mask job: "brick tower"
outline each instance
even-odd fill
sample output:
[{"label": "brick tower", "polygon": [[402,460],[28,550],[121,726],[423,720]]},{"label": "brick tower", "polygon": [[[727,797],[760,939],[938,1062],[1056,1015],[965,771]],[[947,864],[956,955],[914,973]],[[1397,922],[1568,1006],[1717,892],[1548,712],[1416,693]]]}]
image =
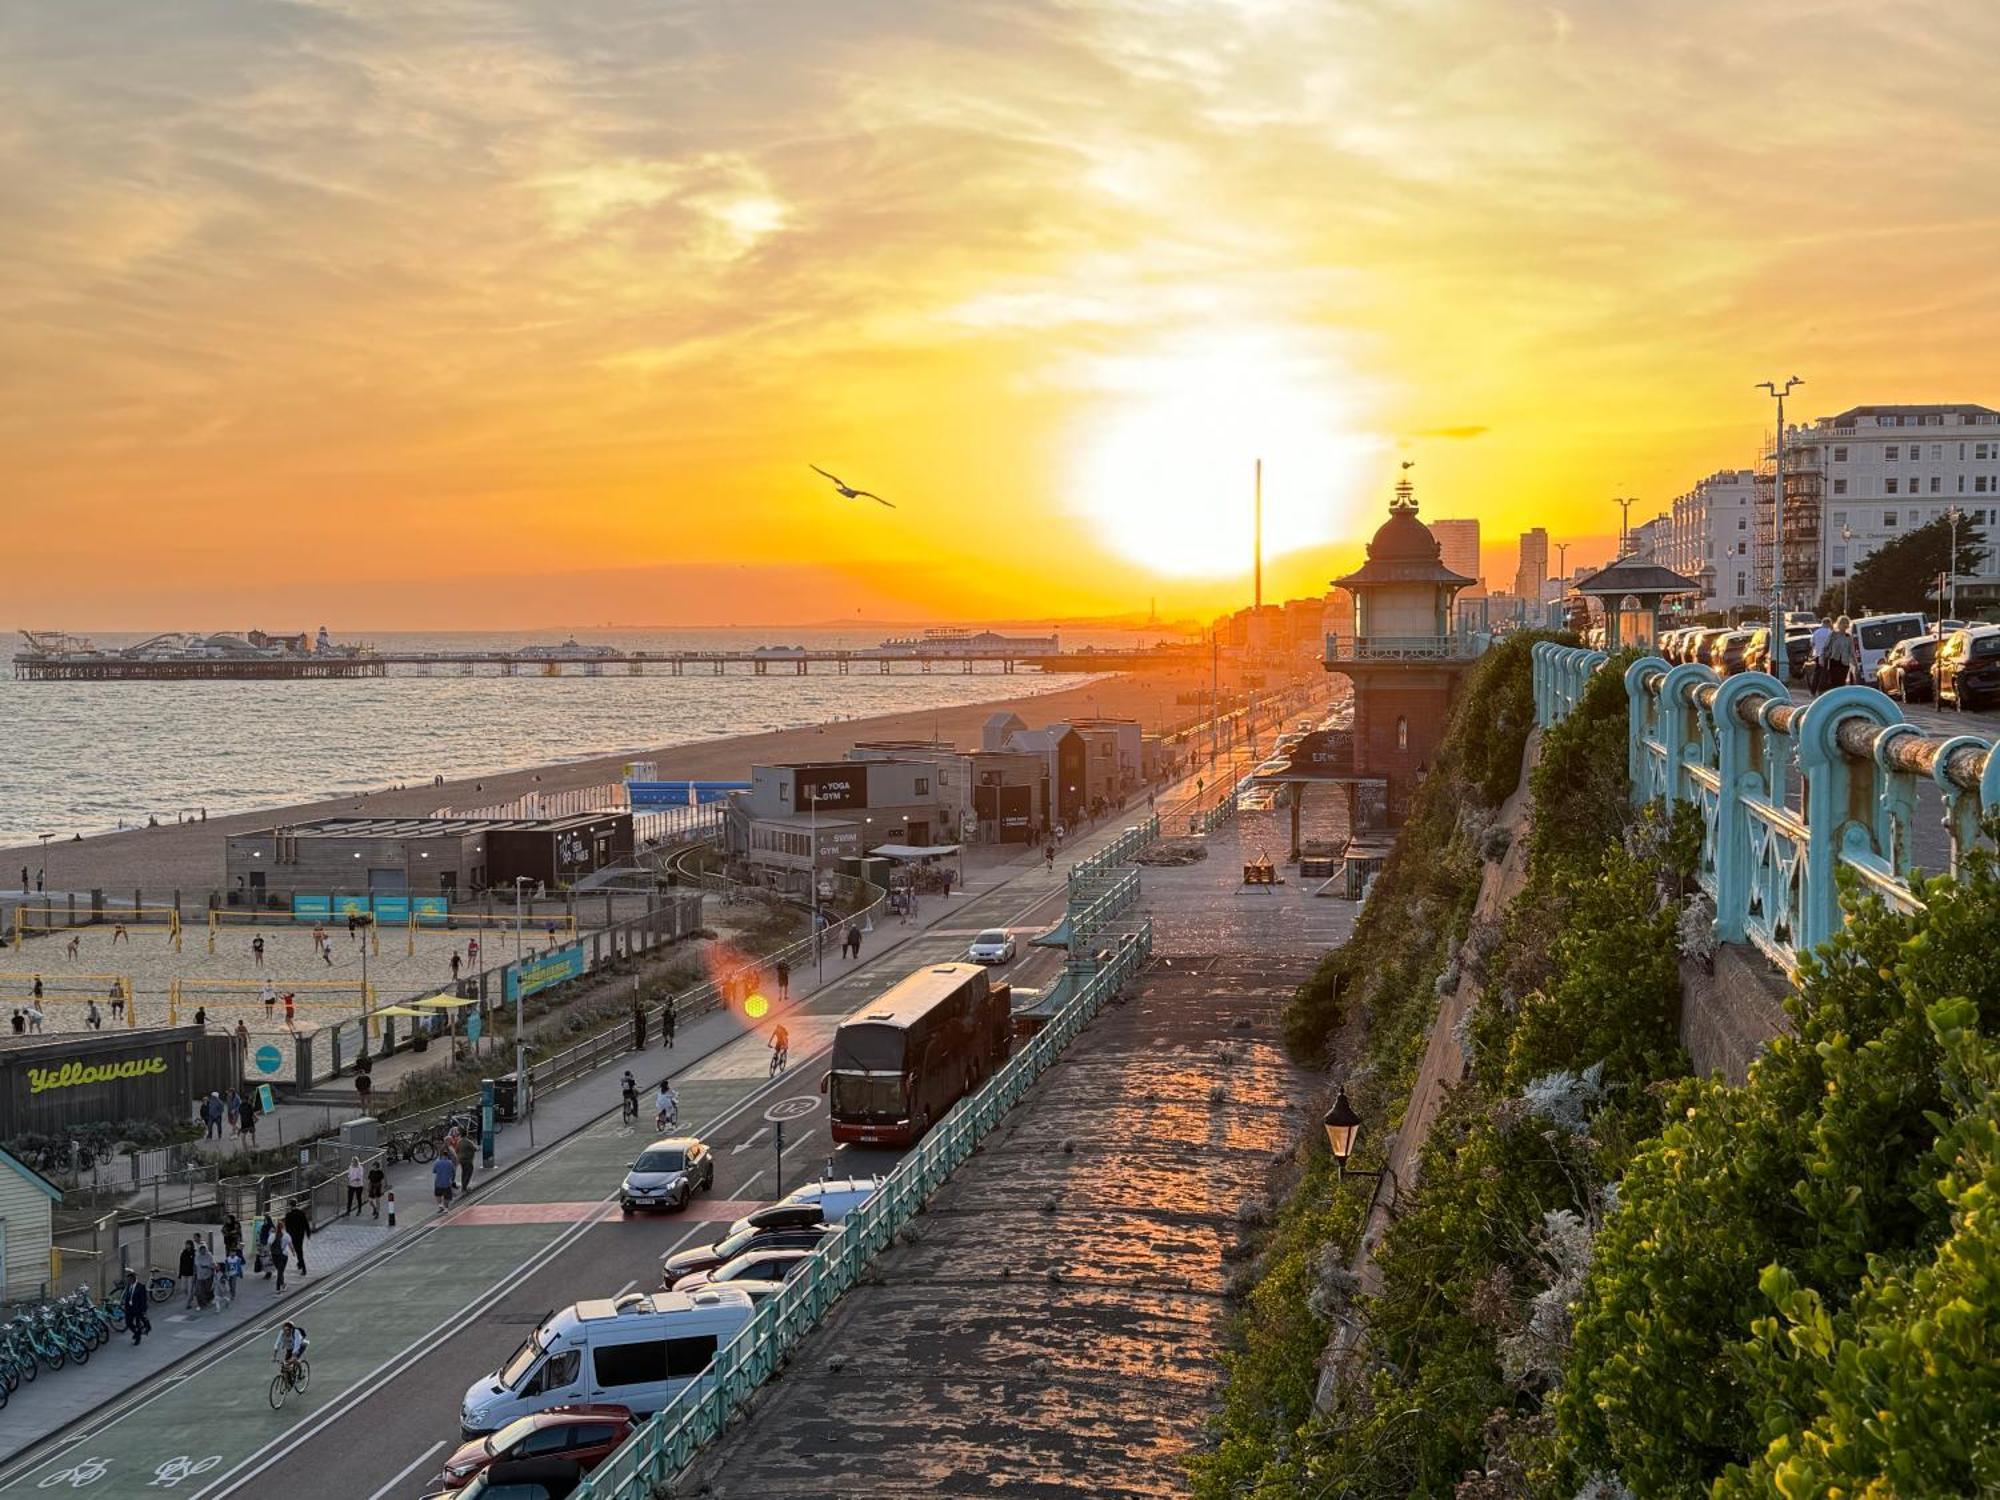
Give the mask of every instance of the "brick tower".
[{"label": "brick tower", "polygon": [[1353,608],[1350,632],[1327,637],[1325,667],[1348,676],[1353,686],[1352,775],[1387,781],[1387,819],[1393,827],[1404,820],[1416,782],[1432,763],[1447,724],[1457,684],[1474,657],[1453,628],[1453,597],[1477,581],[1445,568],[1437,538],[1420,520],[1408,474],[1397,485],[1388,518],[1368,545],[1364,566],[1333,583],[1351,593]]}]

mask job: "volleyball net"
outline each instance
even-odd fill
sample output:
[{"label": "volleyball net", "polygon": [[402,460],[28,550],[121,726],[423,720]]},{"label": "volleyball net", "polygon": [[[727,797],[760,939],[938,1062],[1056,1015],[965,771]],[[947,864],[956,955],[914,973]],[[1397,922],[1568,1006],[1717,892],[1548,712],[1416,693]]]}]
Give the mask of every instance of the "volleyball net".
[{"label": "volleyball net", "polygon": [[61,1005],[88,1013],[92,1005],[99,1007],[99,1022],[114,1021],[129,1026],[136,1026],[136,1009],[132,1006],[133,988],[129,975],[110,973],[80,973],[66,969],[58,971],[0,971],[0,1003],[15,1011],[31,1003],[47,1007]]},{"label": "volleyball net", "polygon": [[110,946],[139,941],[132,933],[135,928],[148,928],[148,939],[156,939],[163,933],[176,952],[181,951],[182,920],[177,906],[150,906],[79,910],[65,906],[23,904],[14,909],[10,944],[18,953],[28,936],[58,936],[67,933],[81,950],[86,941],[94,949],[100,933]]},{"label": "volleyball net", "polygon": [[370,981],[342,980],[221,979],[177,976],[169,983],[168,1000],[170,1024],[179,1024],[184,1011],[190,1019],[195,1011],[221,1011],[232,1017],[248,1017],[263,1011],[262,1019],[278,1021],[299,1019],[297,1012],[309,1013],[303,1018],[316,1026],[358,1016],[374,1008],[376,988]]},{"label": "volleyball net", "polygon": [[369,944],[371,957],[380,955],[379,924],[371,917],[355,929],[355,938],[349,938],[346,915],[338,915],[319,920],[309,931],[299,919],[283,912],[243,908],[211,907],[208,911],[207,952],[215,954],[219,940],[226,935],[251,945],[261,938],[270,946],[281,941],[290,947],[305,943],[317,944],[363,940]]}]

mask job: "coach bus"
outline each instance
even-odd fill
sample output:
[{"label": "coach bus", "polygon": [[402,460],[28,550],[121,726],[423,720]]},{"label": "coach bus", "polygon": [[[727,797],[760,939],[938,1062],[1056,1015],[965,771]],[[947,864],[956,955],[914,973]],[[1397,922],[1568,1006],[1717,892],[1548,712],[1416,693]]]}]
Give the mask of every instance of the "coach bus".
[{"label": "coach bus", "polygon": [[832,1136],[837,1143],[912,1146],[956,1101],[977,1090],[1008,1057],[1010,1041],[1010,986],[991,982],[985,965],[953,963],[927,967],[911,974],[840,1024],[833,1039],[830,1070],[820,1085],[829,1097]]}]

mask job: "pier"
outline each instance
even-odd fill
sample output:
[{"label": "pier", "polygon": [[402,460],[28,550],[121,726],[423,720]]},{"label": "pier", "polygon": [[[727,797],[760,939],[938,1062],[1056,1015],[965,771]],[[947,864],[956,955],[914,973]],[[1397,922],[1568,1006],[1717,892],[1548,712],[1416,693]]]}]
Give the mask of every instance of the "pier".
[{"label": "pier", "polygon": [[754,676],[809,675],[815,668],[844,676],[865,671],[887,676],[899,668],[925,674],[941,671],[1015,673],[1023,669],[1045,672],[1130,671],[1193,659],[1185,649],[1022,653],[916,647],[903,649],[875,648],[802,648],[665,652],[638,651],[556,656],[538,652],[372,652],[332,654],[133,656],[112,652],[19,651],[12,659],[16,680],[52,682],[370,679],[394,675],[600,676],[605,675],[722,675],[738,669]]}]

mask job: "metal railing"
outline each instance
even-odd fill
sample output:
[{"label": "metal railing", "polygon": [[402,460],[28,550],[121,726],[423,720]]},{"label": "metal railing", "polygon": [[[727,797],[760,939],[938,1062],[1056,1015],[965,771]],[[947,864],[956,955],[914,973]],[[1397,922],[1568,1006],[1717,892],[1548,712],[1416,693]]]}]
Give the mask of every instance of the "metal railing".
[{"label": "metal railing", "polygon": [[[1918,905],[1907,878],[1916,867],[1913,836],[1922,793],[1933,789],[1943,797],[1950,871],[1982,836],[1982,819],[2000,811],[2000,760],[1991,741],[1970,734],[1930,738],[1905,721],[1899,705],[1872,687],[1842,686],[1799,705],[1778,678],[1743,672],[1722,680],[1710,667],[1642,656],[1627,669],[1628,761],[1634,803],[1686,804],[1699,810],[1704,835],[1696,878],[1714,903],[1717,942],[1751,942],[1788,973],[1795,973],[1799,957],[1838,933],[1842,922],[1837,874],[1844,869],[1884,900],[1909,911]],[[1608,661],[1603,653],[1539,642],[1534,650],[1537,719],[1546,728],[1572,712],[1591,675]]]},{"label": "metal railing", "polygon": [[1325,659],[1329,661],[1346,660],[1401,660],[1446,659],[1476,654],[1476,650],[1470,641],[1458,634],[1426,635],[1346,635],[1328,633],[1325,637]]},{"label": "metal railing", "polygon": [[1155,842],[1160,837],[1160,818],[1154,814],[1141,823],[1124,829],[1107,847],[1074,863],[1068,873],[1068,884],[1073,894],[1081,884],[1118,876],[1121,866],[1130,864],[1134,857]]},{"label": "metal railing", "polygon": [[891,1173],[874,1197],[846,1217],[839,1234],[775,1295],[761,1304],[741,1333],[719,1351],[708,1371],[681,1392],[592,1473],[577,1494],[579,1500],[645,1500],[662,1484],[687,1467],[861,1275],[863,1270],[1060,1054],[1109,997],[1138,972],[1151,952],[1152,931],[1150,922],[1128,940],[978,1093],[960,1102]]}]

